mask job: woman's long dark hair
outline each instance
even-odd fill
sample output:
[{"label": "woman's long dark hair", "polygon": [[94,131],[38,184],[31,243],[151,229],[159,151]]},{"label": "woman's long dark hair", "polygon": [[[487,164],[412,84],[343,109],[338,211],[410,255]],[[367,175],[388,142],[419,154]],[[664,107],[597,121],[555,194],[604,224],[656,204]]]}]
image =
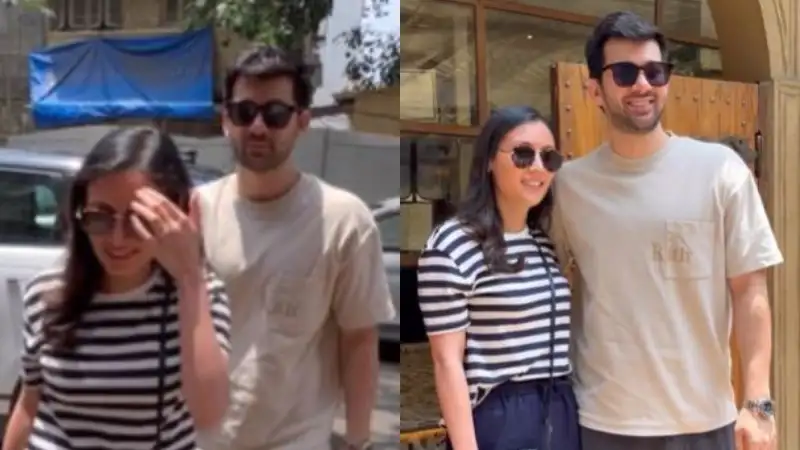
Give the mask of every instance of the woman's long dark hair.
[{"label": "woman's long dark hair", "polygon": [[128,171],[141,171],[147,174],[157,189],[183,211],[188,212],[192,183],[178,148],[170,137],[156,128],[151,127],[116,128],[100,139],[87,155],[70,188],[69,197],[64,219],[67,226],[67,255],[62,289],[57,298],[50,306],[45,330],[47,338],[59,349],[68,350],[74,346],[74,331],[93,298],[99,290],[104,277],[104,270],[93,250],[88,236],[79,223],[78,214],[86,205],[88,187],[94,180],[110,174]]},{"label": "woman's long dark hair", "polygon": [[[547,120],[534,108],[521,106],[506,107],[495,110],[482,128],[474,146],[473,156],[467,190],[464,200],[456,214],[457,219],[467,226],[475,239],[479,242],[488,266],[493,272],[514,272],[522,269],[522,259],[511,263],[507,260],[503,221],[498,208],[493,175],[490,171],[490,164],[498,152],[500,143],[507,134],[520,125],[531,122],[542,122],[547,124]],[[547,230],[553,203],[552,189],[550,189],[540,203],[529,210],[526,221],[529,228],[533,229],[538,228]]]}]

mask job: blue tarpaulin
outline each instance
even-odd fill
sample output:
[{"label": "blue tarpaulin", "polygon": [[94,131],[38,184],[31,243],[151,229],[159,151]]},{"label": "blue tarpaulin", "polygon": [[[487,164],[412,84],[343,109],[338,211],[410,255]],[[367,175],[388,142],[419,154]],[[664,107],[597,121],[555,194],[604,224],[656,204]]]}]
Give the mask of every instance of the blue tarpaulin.
[{"label": "blue tarpaulin", "polygon": [[206,119],[214,117],[213,91],[213,34],[210,27],[178,34],[125,38],[91,38],[48,48],[29,54],[31,110],[37,127],[71,126],[112,118],[159,118]]}]

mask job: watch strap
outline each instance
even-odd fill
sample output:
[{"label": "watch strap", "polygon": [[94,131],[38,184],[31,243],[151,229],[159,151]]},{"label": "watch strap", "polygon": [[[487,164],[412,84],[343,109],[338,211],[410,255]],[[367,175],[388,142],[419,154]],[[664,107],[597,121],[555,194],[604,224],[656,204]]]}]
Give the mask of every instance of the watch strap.
[{"label": "watch strap", "polygon": [[767,398],[760,399],[756,399],[750,400],[745,401],[744,406],[745,408],[759,417],[763,419],[768,419],[774,417],[774,400]]}]

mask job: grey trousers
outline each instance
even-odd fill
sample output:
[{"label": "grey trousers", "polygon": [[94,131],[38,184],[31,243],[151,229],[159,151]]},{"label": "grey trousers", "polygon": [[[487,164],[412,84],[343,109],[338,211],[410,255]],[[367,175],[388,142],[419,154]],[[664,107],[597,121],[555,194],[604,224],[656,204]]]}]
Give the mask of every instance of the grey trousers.
[{"label": "grey trousers", "polygon": [[735,450],[734,423],[724,427],[704,433],[669,436],[643,437],[614,435],[581,427],[581,437],[583,449],[588,450]]}]

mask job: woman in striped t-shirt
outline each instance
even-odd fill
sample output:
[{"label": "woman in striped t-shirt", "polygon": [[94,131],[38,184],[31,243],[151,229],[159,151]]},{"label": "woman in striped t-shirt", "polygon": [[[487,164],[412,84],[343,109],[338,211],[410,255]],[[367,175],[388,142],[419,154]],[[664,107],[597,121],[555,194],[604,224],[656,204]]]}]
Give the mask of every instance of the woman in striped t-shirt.
[{"label": "woman in striped t-shirt", "polygon": [[66,260],[63,265],[33,278],[24,296],[22,375],[23,385],[8,425],[3,450],[62,450],[101,449],[138,450],[196,450],[196,429],[216,427],[228,405],[227,355],[229,350],[230,314],[228,299],[220,282],[203,268],[200,238],[189,217],[191,181],[174,141],[153,127],[117,129],[102,138],[87,155],[71,186],[66,219],[69,231]]},{"label": "woman in striped t-shirt", "polygon": [[551,182],[563,159],[555,148],[553,134],[538,111],[525,107],[510,107],[497,110],[485,124],[476,142],[466,200],[456,217],[443,223],[430,236],[418,264],[419,300],[433,356],[437,391],[451,447],[457,450],[517,450],[521,449],[580,450],[576,403],[570,381],[571,368],[569,360],[570,292],[568,282],[561,273],[553,246],[545,232],[552,203]]}]

